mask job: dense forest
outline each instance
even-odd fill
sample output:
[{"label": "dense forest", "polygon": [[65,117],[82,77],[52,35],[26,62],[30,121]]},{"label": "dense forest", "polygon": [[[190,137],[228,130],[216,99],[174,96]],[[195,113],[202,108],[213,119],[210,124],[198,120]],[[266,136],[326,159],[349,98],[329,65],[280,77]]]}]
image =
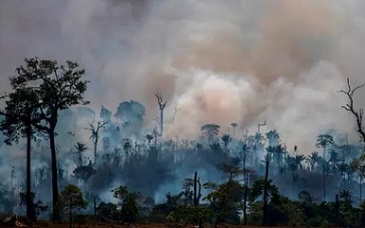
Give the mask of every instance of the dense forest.
[{"label": "dense forest", "polygon": [[[32,58],[26,60],[25,64],[16,69],[16,75],[10,78],[11,92],[1,97],[5,102],[1,110],[0,128],[2,132],[0,137],[1,167],[11,167],[7,160],[5,151],[16,148],[26,157],[18,167],[14,166],[1,183],[0,210],[3,215],[11,214],[26,218],[28,222],[39,220],[68,221],[79,221],[121,222],[126,224],[151,222],[186,225],[193,224],[202,227],[206,224],[233,224],[309,226],[323,226],[336,225],[346,227],[365,226],[365,207],[362,188],[365,175],[365,157],[363,153],[365,135],[363,131],[363,110],[356,108],[354,98],[364,85],[353,87],[348,79],[347,90],[340,90],[349,100],[342,108],[354,118],[360,138],[358,142],[350,142],[344,133],[331,129],[318,136],[314,143],[318,151],[304,151],[297,147],[287,148],[276,129],[265,129],[266,123],[258,123],[257,133],[240,135],[236,131],[238,124],[232,121],[230,133],[220,131],[221,126],[211,122],[201,126],[201,136],[195,140],[178,139],[168,140],[164,138],[164,110],[169,101],[163,99],[163,90],[154,94],[160,114],[156,121],[158,127],[147,129],[143,127],[145,107],[137,101],[122,101],[115,112],[103,107],[97,113],[86,106],[90,103],[83,98],[89,82],[83,79],[85,72],[77,63],[69,61],[63,66],[54,61]],[[75,134],[72,129],[83,127],[83,134]]]}]

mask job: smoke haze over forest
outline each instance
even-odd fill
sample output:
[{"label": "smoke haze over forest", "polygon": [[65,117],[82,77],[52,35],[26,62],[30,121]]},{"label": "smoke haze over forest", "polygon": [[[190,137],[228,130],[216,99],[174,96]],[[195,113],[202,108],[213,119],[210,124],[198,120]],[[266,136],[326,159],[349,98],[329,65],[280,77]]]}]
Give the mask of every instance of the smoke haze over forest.
[{"label": "smoke haze over forest", "polygon": [[[363,81],[365,46],[365,3],[360,1],[323,0],[292,1],[288,0],[268,1],[220,1],[138,0],[32,1],[4,0],[0,3],[0,88],[1,92],[9,90],[8,77],[14,74],[14,69],[23,63],[23,58],[35,56],[57,60],[62,64],[66,59],[76,61],[86,70],[87,79],[91,81],[87,94],[93,110],[98,113],[102,105],[116,111],[120,102],[127,100],[140,101],[146,108],[145,127],[153,126],[158,110],[154,94],[158,89],[168,101],[167,116],[171,118],[175,107],[179,110],[173,123],[166,126],[165,138],[195,138],[200,135],[200,127],[204,124],[213,122],[222,126],[221,132],[230,133],[229,123],[237,122],[240,128],[237,134],[244,135],[246,130],[256,132],[258,122],[267,121],[266,129],[277,129],[288,146],[298,145],[302,153],[311,153],[317,135],[330,129],[338,129],[349,134],[355,141],[354,126],[351,116],[340,108],[346,97],[336,92],[344,87],[348,76],[355,83]],[[79,120],[79,127],[90,120]]]}]

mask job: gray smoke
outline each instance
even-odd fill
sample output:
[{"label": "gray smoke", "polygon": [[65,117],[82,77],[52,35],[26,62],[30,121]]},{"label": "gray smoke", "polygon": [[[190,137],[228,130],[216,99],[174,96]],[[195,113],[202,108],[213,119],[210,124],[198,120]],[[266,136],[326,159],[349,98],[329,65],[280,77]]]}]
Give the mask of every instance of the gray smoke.
[{"label": "gray smoke", "polygon": [[102,104],[114,111],[122,100],[133,100],[141,102],[146,108],[145,126],[150,126],[158,112],[153,93],[158,89],[168,101],[167,118],[171,118],[175,107],[179,110],[176,114],[175,121],[166,126],[166,138],[194,138],[200,134],[200,126],[206,123],[214,122],[222,126],[222,132],[230,132],[230,122],[236,122],[241,126],[237,134],[241,136],[247,130],[256,131],[256,123],[267,119],[267,129],[276,128],[289,146],[298,145],[302,153],[311,153],[316,135],[333,128],[353,134],[355,127],[350,116],[339,108],[345,98],[336,92],[345,85],[346,77],[352,78],[355,84],[363,80],[365,49],[363,42],[365,38],[365,3],[360,0],[354,1],[329,0],[319,1],[314,0],[292,1],[288,0],[268,1],[228,1],[214,0],[208,1],[185,0],[122,0],[38,1],[2,0],[0,6],[0,91],[9,91],[7,77],[13,74],[16,67],[23,63],[25,57],[39,56],[59,60],[61,64],[67,59],[79,62],[86,70],[87,78],[92,81],[86,97],[91,100],[91,107],[97,112]]}]

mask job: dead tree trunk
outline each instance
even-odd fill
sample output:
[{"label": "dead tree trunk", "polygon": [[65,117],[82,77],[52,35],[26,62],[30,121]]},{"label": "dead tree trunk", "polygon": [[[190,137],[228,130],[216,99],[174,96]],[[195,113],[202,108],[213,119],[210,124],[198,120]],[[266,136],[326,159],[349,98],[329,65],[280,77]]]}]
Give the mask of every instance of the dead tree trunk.
[{"label": "dead tree trunk", "polygon": [[31,220],[32,221],[34,221],[33,204],[31,188],[31,144],[32,130],[30,124],[27,127],[26,131],[27,143],[27,148],[26,163],[27,161],[26,168],[26,212],[27,218]]},{"label": "dead tree trunk", "polygon": [[[199,178],[197,176],[197,172],[195,172],[194,175],[194,196],[193,203],[195,208],[199,207],[199,205],[201,194],[201,184]],[[204,227],[202,225],[202,220],[199,216],[198,221],[198,227],[200,228]]]},{"label": "dead tree trunk", "polygon": [[158,90],[155,95],[157,99],[160,111],[160,119],[159,123],[160,127],[160,134],[162,137],[163,133],[163,131],[164,127],[163,129],[164,112],[165,106],[166,108],[167,101],[163,101],[163,99],[161,94]]}]

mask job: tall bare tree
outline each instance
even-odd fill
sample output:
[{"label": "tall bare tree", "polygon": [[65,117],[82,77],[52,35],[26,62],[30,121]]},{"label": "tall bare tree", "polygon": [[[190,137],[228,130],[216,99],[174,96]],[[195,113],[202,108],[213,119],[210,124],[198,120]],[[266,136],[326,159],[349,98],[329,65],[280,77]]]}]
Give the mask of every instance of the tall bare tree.
[{"label": "tall bare tree", "polygon": [[160,92],[158,90],[155,95],[156,96],[160,111],[160,118],[159,122],[160,128],[160,135],[163,135],[163,131],[164,127],[163,129],[164,119],[164,110],[166,106],[167,102],[168,101],[164,101]]},{"label": "tall bare tree", "polygon": [[96,124],[96,126],[94,123],[90,123],[88,128],[85,128],[85,129],[90,131],[91,133],[90,139],[92,139],[94,143],[94,164],[96,164],[97,158],[97,149],[99,138],[99,131],[103,128],[104,128],[108,121],[98,121]]},{"label": "tall bare tree", "polygon": [[347,78],[347,90],[342,90],[338,91],[346,95],[348,99],[348,103],[347,103],[341,107],[351,113],[355,118],[357,127],[357,131],[359,134],[361,139],[365,144],[365,131],[363,127],[363,119],[364,109],[362,108],[359,109],[355,108],[354,100],[355,94],[357,91],[365,86],[365,83],[362,84],[355,87],[352,87],[350,80],[350,78]]}]

